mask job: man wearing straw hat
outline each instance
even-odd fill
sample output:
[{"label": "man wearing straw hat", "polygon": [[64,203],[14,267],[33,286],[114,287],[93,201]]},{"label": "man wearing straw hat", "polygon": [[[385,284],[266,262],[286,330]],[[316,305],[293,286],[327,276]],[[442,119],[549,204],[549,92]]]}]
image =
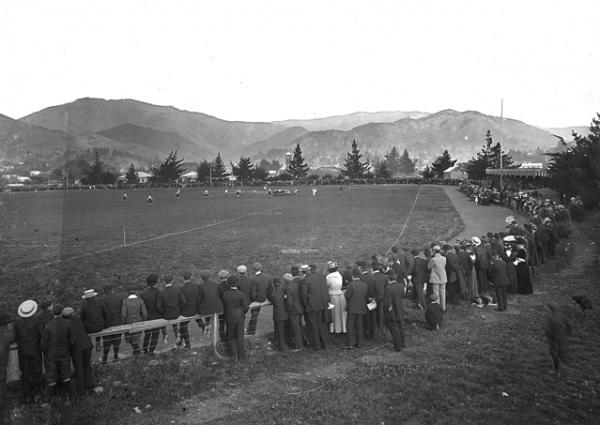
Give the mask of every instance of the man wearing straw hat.
[{"label": "man wearing straw hat", "polygon": [[[96,333],[106,328],[110,322],[110,313],[105,304],[98,301],[96,297],[98,294],[94,289],[84,290],[82,297],[84,301],[81,307],[80,316],[81,319],[84,324],[87,333]],[[100,351],[100,337],[96,337],[96,351]]]},{"label": "man wearing straw hat", "polygon": [[15,322],[15,341],[18,345],[18,349],[19,365],[21,373],[21,380],[23,388],[23,401],[26,403],[34,403],[35,392],[39,389],[42,382],[42,354],[40,345],[42,328],[42,324],[38,316],[35,315],[38,310],[38,304],[33,300],[26,300],[19,306],[18,311],[19,318]]}]

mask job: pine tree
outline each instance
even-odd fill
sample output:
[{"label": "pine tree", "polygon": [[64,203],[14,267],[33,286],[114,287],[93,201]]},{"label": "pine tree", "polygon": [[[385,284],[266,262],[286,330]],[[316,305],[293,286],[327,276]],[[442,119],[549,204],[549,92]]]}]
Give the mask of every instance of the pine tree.
[{"label": "pine tree", "polygon": [[160,164],[158,168],[154,167],[152,169],[152,180],[161,183],[173,183],[177,181],[185,171],[184,163],[184,159],[177,159],[177,151],[171,151],[165,160]]},{"label": "pine tree", "polygon": [[126,180],[128,184],[136,184],[140,181],[139,180],[136,170],[133,164],[134,163],[131,163],[125,175]]},{"label": "pine tree", "polygon": [[211,169],[213,165],[204,159],[199,165],[196,170],[197,174],[197,178],[199,182],[201,182],[208,181],[211,177],[212,173]]},{"label": "pine tree", "polygon": [[432,163],[431,169],[432,173],[437,177],[442,178],[445,170],[455,165],[458,160],[453,160],[449,153],[447,149]]},{"label": "pine tree", "polygon": [[490,130],[488,130],[486,134],[485,143],[480,152],[467,163],[466,168],[467,173],[470,179],[480,180],[486,178],[485,169],[496,169],[500,168],[500,155],[502,155],[502,167],[505,168],[512,166],[512,159],[502,150],[499,142],[494,145]]},{"label": "pine tree", "polygon": [[375,177],[379,179],[388,179],[391,177],[391,173],[389,169],[387,169],[386,165],[386,161],[381,161],[377,164],[375,172]]},{"label": "pine tree", "polygon": [[254,166],[251,162],[249,157],[242,156],[239,161],[237,165],[232,165],[232,171],[234,176],[240,181],[245,181],[249,180],[252,176]]},{"label": "pine tree", "polygon": [[98,149],[94,149],[94,162],[90,165],[89,172],[88,170],[84,183],[92,185],[101,184],[103,169],[103,163],[100,159]]},{"label": "pine tree", "polygon": [[597,117],[592,119],[590,127],[590,132],[586,137],[573,132],[574,144],[565,151],[551,154],[551,160],[548,168],[551,186],[563,194],[570,196],[580,195],[587,208],[594,208],[600,206],[600,114],[597,112]]},{"label": "pine tree", "polygon": [[222,179],[228,176],[228,174],[224,165],[220,152],[219,152],[214,162],[213,173],[212,175],[213,179]]},{"label": "pine tree", "polygon": [[411,159],[407,150],[408,149],[404,149],[402,156],[399,159],[399,172],[406,175],[410,175],[414,173],[415,169],[414,161]]},{"label": "pine tree", "polygon": [[302,151],[299,144],[297,144],[293,152],[293,156],[287,169],[287,172],[292,175],[294,179],[302,178],[306,176],[309,168],[307,164],[305,163],[303,158]]},{"label": "pine tree", "polygon": [[343,175],[352,179],[357,179],[364,178],[365,174],[369,172],[370,166],[368,161],[364,162],[364,163],[360,161],[362,155],[359,150],[355,139],[353,139],[351,152],[347,153],[345,161],[344,169],[341,171]]},{"label": "pine tree", "polygon": [[401,166],[400,162],[400,158],[397,147],[392,147],[389,153],[384,155],[385,159],[386,167],[390,172],[394,176],[400,174],[400,170]]}]

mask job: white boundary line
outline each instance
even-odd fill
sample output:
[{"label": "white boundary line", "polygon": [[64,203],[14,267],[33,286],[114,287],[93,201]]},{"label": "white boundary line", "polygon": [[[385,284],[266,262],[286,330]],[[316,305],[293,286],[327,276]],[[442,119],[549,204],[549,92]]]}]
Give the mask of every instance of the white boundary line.
[{"label": "white boundary line", "polygon": [[[18,270],[13,271],[2,274],[0,278],[14,275],[55,265],[85,258],[92,256],[139,245],[175,236],[179,236],[185,234],[236,221],[255,215],[268,213],[272,211],[287,207],[290,205],[281,206],[260,211],[256,211],[235,217],[193,228],[174,232],[167,233],[153,237],[137,241],[124,245],[118,245],[83,254],[39,264]],[[312,200],[313,198],[308,199]]]},{"label": "white boundary line", "polygon": [[405,222],[399,235],[390,247],[385,253],[384,255],[388,255],[393,247],[397,244],[402,236],[411,217],[417,201],[421,192],[422,186],[423,185],[419,185],[419,189],[416,195],[410,210],[405,221]]}]

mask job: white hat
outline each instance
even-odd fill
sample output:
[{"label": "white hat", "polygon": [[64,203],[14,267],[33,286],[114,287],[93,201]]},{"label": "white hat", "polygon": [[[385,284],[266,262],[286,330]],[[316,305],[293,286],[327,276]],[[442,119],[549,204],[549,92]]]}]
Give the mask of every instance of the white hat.
[{"label": "white hat", "polygon": [[330,261],[327,263],[328,269],[332,269],[337,268],[338,265],[337,264],[335,261]]},{"label": "white hat", "polygon": [[481,244],[481,241],[479,237],[475,236],[474,235],[471,239],[471,243],[472,241],[473,245],[478,246]]},{"label": "white hat", "polygon": [[38,307],[37,303],[33,300],[27,300],[20,304],[20,305],[18,309],[18,315],[23,318],[27,318],[33,316],[37,311]]},{"label": "white hat", "polygon": [[285,273],[283,276],[284,281],[289,282],[291,282],[293,279],[293,275],[289,273]]},{"label": "white hat", "polygon": [[508,216],[505,221],[509,224],[514,222],[515,220],[515,218],[511,215],[512,216]]},{"label": "white hat", "polygon": [[306,271],[310,270],[310,269],[309,265],[304,264],[300,266],[299,270],[302,271]]},{"label": "white hat", "polygon": [[85,290],[83,296],[82,294],[82,299],[92,298],[99,294],[96,294],[98,293],[93,290],[95,289],[88,289],[90,290]]},{"label": "white hat", "polygon": [[238,273],[246,273],[247,271],[247,267],[245,265],[241,265],[237,267],[237,269]]},{"label": "white hat", "polygon": [[509,242],[515,242],[516,240],[515,236],[513,235],[508,235],[503,238],[504,241]]}]

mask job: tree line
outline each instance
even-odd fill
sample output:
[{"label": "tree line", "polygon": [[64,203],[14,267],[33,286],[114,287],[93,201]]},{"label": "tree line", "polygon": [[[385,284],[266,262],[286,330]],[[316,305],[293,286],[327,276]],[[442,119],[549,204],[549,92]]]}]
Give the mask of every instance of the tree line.
[{"label": "tree line", "polygon": [[[573,132],[573,143],[567,144],[562,138],[563,151],[547,154],[550,158],[548,169],[548,185],[562,194],[570,196],[581,196],[587,207],[600,207],[600,113],[590,124],[590,135],[582,136]],[[257,163],[253,163],[248,156],[241,156],[237,163],[230,162],[229,173],[219,152],[212,162],[203,160],[196,168],[198,182],[217,182],[228,178],[232,174],[238,181],[266,180],[269,176],[269,171],[278,171],[277,180],[302,180],[308,178],[309,167],[305,160],[300,144],[296,144],[289,162],[284,168],[278,160],[269,161],[264,159]],[[406,148],[401,155],[397,147],[393,147],[384,155],[384,159],[372,165],[368,159],[364,160],[357,143],[354,138],[346,155],[341,174],[346,179],[387,179],[401,175],[408,176],[415,175],[416,161],[410,158]],[[486,178],[486,169],[512,168],[517,166],[512,159],[501,147],[500,143],[494,141],[490,130],[487,130],[482,148],[468,162],[458,165],[471,180],[482,180]],[[114,184],[118,176],[108,170],[100,159],[100,149],[94,149],[94,159],[92,163],[82,160],[71,160],[65,166],[69,178],[75,171],[84,175],[81,181],[85,184]],[[177,151],[173,151],[157,166],[152,166],[150,170],[152,183],[176,183],[187,170],[183,158],[179,158]],[[458,163],[446,149],[430,164],[421,171],[421,176],[425,178],[440,178],[444,176],[444,171]],[[138,174],[132,163],[125,174],[127,183],[138,183]],[[57,169],[52,172],[50,177],[61,180],[64,175],[62,169]]]}]

